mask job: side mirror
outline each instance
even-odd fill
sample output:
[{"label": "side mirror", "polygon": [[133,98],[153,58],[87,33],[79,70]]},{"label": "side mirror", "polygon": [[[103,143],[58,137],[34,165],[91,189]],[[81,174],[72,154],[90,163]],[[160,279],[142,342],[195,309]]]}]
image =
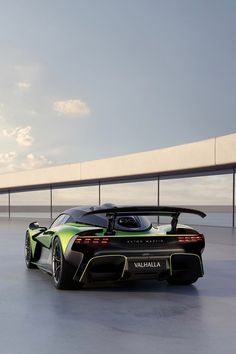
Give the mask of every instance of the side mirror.
[{"label": "side mirror", "polygon": [[29,224],[29,228],[32,230],[36,229],[40,227],[38,223],[39,222],[33,222]]}]

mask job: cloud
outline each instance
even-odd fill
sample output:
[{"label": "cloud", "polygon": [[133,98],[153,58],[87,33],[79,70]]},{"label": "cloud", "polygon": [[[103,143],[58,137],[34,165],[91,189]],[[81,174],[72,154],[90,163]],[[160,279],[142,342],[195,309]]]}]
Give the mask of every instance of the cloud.
[{"label": "cloud", "polygon": [[17,156],[15,152],[10,152],[8,153],[0,153],[0,164],[3,164],[8,163],[15,159],[16,157]]},{"label": "cloud", "polygon": [[21,82],[17,82],[16,85],[20,90],[25,91],[29,90],[31,86],[30,82],[22,81]]},{"label": "cloud", "polygon": [[89,114],[90,113],[90,109],[88,105],[84,102],[78,99],[74,99],[76,100],[64,100],[54,102],[53,107],[54,111],[55,111],[60,114],[64,115],[75,116],[84,116]]},{"label": "cloud", "polygon": [[17,154],[14,152],[11,152],[7,153],[0,153],[0,172],[1,174],[6,173],[15,172],[14,163],[17,157]]},{"label": "cloud", "polygon": [[9,152],[7,153],[0,153],[0,174],[3,174],[15,172],[23,170],[32,170],[45,167],[52,166],[53,162],[49,160],[46,156],[42,155],[36,155],[32,153],[30,153],[26,155],[18,155],[14,152]]},{"label": "cloud", "polygon": [[44,155],[35,155],[31,153],[27,155],[24,161],[20,165],[22,169],[35,169],[45,167],[52,165],[52,161],[48,160]]},{"label": "cloud", "polygon": [[5,129],[3,131],[3,135],[6,137],[13,137],[20,146],[30,146],[33,142],[34,139],[33,138],[31,135],[32,127],[28,126],[26,127],[18,127],[10,132]]}]

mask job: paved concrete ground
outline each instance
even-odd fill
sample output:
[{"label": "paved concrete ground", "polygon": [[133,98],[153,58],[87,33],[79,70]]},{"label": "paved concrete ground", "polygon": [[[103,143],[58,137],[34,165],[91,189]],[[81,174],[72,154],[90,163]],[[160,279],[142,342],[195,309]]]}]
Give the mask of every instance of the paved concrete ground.
[{"label": "paved concrete ground", "polygon": [[26,270],[23,257],[24,237],[27,221],[1,221],[0,244],[0,354],[7,354],[68,354],[80,353],[85,354],[118,354],[122,353],[149,354],[195,353],[236,354],[236,233],[226,228],[204,228],[207,244],[204,260],[206,275],[193,286],[187,287],[170,287],[165,282],[148,281],[129,283],[114,287],[73,291],[59,291],[55,289],[49,276],[38,270]]}]

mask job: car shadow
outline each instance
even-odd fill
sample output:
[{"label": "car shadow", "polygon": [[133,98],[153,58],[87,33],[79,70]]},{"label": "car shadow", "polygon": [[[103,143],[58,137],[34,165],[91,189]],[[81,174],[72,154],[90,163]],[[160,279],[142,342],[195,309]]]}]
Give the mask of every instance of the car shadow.
[{"label": "car shadow", "polygon": [[83,287],[80,291],[86,292],[90,292],[94,291],[99,292],[130,292],[137,293],[141,292],[146,293],[160,293],[179,294],[183,294],[191,296],[198,296],[198,290],[195,285],[183,286],[177,286],[169,285],[166,281],[148,280],[128,280],[124,281],[115,283],[101,283],[97,284],[97,283],[87,285]]}]

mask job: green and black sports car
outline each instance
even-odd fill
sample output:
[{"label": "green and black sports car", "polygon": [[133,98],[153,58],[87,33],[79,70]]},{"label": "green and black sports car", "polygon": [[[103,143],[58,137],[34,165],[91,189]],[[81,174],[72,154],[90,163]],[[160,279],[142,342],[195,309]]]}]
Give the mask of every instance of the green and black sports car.
[{"label": "green and black sports car", "polygon": [[[58,216],[49,228],[41,227],[35,222],[31,223],[26,233],[25,246],[25,259],[27,268],[33,268],[37,267],[51,274],[56,288],[61,289],[77,288],[89,283],[110,282],[132,279],[149,279],[166,280],[169,284],[180,285],[187,285],[196,282],[198,278],[203,276],[202,253],[205,245],[204,236],[194,229],[188,226],[179,224],[178,219],[181,213],[195,214],[203,217],[207,216],[202,212],[192,209],[173,207],[140,206],[118,207],[111,204],[104,204],[100,206],[90,206],[76,207],[65,211]],[[154,227],[149,217],[157,219],[156,216],[170,216],[171,220],[170,224],[161,225]]]}]

